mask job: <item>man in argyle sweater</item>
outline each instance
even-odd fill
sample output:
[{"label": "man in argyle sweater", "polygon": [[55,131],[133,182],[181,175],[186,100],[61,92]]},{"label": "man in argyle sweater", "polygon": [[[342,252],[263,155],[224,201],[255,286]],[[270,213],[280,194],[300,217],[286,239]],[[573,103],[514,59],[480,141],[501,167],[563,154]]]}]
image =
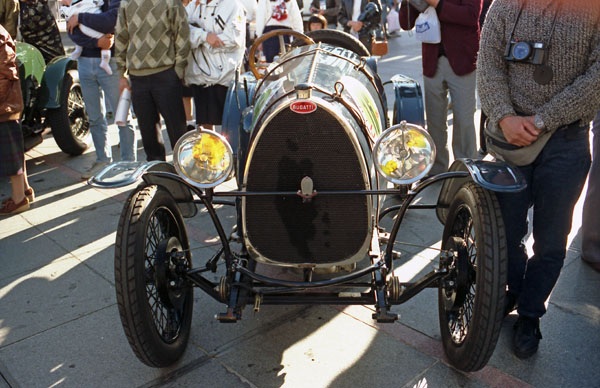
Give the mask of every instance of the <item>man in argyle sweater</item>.
[{"label": "man in argyle sweater", "polygon": [[165,160],[166,154],[160,130],[160,114],[164,119],[172,147],[186,129],[186,118],[182,98],[182,80],[190,48],[189,31],[186,12],[181,0],[122,0],[117,21],[115,43],[115,56],[120,77],[120,89],[131,88],[133,108],[136,114],[147,160]]}]

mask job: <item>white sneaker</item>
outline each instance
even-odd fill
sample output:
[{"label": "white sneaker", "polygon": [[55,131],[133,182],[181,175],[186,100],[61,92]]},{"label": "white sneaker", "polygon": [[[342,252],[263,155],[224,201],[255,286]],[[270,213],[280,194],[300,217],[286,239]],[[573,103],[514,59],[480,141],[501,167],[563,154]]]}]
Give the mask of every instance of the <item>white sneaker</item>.
[{"label": "white sneaker", "polygon": [[90,179],[91,177],[95,175],[106,166],[110,163],[104,162],[96,161],[87,169],[85,171],[81,176],[81,179],[86,180]]}]

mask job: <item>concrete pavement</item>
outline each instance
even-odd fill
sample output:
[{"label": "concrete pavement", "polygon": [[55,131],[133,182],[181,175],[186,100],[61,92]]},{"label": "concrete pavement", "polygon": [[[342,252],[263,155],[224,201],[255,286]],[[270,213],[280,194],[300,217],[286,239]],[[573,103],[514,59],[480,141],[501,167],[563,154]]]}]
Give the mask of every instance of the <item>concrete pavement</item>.
[{"label": "concrete pavement", "polygon": [[[465,374],[450,367],[444,357],[439,333],[436,290],[429,289],[392,310],[401,314],[401,319],[395,324],[377,324],[371,318],[371,306],[290,306],[263,306],[258,314],[247,308],[242,321],[227,326],[214,321],[214,314],[223,311],[223,306],[196,289],[190,344],[182,360],[171,368],[151,369],[139,362],[129,347],[121,326],[116,304],[113,270],[114,243],[118,218],[130,187],[116,190],[97,190],[82,183],[79,173],[96,159],[92,148],[80,157],[70,157],[60,151],[51,136],[46,136],[43,143],[27,153],[27,169],[37,196],[31,210],[16,216],[0,218],[0,387],[374,387],[600,387],[600,275],[581,263],[579,231],[582,200],[578,203],[566,262],[560,280],[548,303],[548,311],[541,324],[543,339],[538,353],[529,360],[518,360],[509,349],[515,314],[505,320],[497,347],[487,367],[477,373]],[[426,248],[439,246],[442,228],[432,211],[419,210],[408,214],[399,239],[420,245],[403,249],[406,258],[396,271],[405,279],[419,278],[436,265],[436,251]],[[400,72],[421,79],[420,46],[404,32],[401,37],[390,39],[390,54],[379,62],[383,81]],[[186,221],[195,263],[202,263],[214,253],[216,240],[214,230],[206,214],[202,213]],[[0,198],[4,198],[11,193],[8,178],[0,180]],[[234,217],[232,210],[218,209],[229,227]],[[118,155],[116,126],[111,126],[114,154]],[[434,192],[424,194],[427,199],[435,198]],[[140,141],[138,156],[144,158]]]}]

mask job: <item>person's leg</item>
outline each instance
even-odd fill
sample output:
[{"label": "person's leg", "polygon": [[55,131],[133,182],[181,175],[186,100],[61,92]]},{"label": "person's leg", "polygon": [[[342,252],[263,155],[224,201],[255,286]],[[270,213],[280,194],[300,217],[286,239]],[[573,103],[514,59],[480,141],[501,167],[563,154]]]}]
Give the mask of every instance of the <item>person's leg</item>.
[{"label": "person's leg", "polygon": [[438,63],[437,71],[434,77],[424,77],[424,90],[427,130],[432,137],[436,148],[436,160],[429,174],[433,175],[446,172],[449,166],[449,153],[447,143],[448,88],[444,78],[444,68],[449,68],[449,63],[445,57],[440,57]]},{"label": "person's leg", "polygon": [[458,76],[451,70],[446,78],[448,85],[452,102],[453,121],[452,128],[452,147],[454,159],[465,158],[477,158],[477,149],[476,132],[474,122],[474,118],[476,107],[475,87],[476,83],[476,76],[475,71],[469,74],[462,76]]},{"label": "person's leg", "polygon": [[584,203],[581,229],[582,237],[582,258],[593,265],[598,270],[600,270],[600,217],[598,217],[598,209],[600,209],[600,111],[593,122],[592,130],[593,134],[593,150],[592,163],[588,179],[588,186]]},{"label": "person's leg", "polygon": [[503,220],[505,227],[508,263],[507,286],[509,292],[518,298],[522,290],[522,285],[528,257],[526,248],[524,243],[524,239],[528,231],[527,215],[532,202],[531,181],[533,168],[530,164],[529,166],[517,167],[526,179],[527,186],[523,191],[506,193],[498,192],[495,193],[500,205]]},{"label": "person's leg", "polygon": [[110,50],[101,50],[101,60],[99,66],[101,68],[109,75],[113,75],[113,70],[111,67],[110,61],[111,57],[111,53]]},{"label": "person's leg", "polygon": [[533,177],[531,181],[534,207],[533,223],[534,255],[528,262],[518,308],[519,315],[537,319],[545,313],[545,303],[558,279],[565,258],[567,240],[572,224],[573,209],[582,191],[590,164],[589,144],[587,131],[580,131],[578,138],[568,139],[565,135],[571,128],[558,132],[552,137],[534,163]]},{"label": "person's leg", "polygon": [[15,120],[0,123],[0,153],[0,171],[2,176],[8,175],[10,180],[12,189],[11,196],[0,204],[0,215],[9,215],[19,213],[29,209],[29,202],[26,196],[25,190],[24,169],[24,148],[23,137],[20,124]]},{"label": "person's leg", "polygon": [[25,197],[25,187],[23,175],[23,171],[19,174],[10,176],[10,180],[12,188],[12,192],[11,197],[14,203],[17,204],[21,203]]},{"label": "person's leg", "polygon": [[153,87],[154,75],[137,77],[135,76],[130,76],[131,82],[132,98],[132,106],[136,114],[146,158],[148,161],[157,160],[166,160],[166,156],[165,149],[161,133],[160,118],[151,91]]},{"label": "person's leg", "polygon": [[[540,317],[546,312],[545,303],[558,279],[565,258],[567,239],[571,226],[574,206],[582,190],[590,163],[588,135],[587,130],[577,131],[576,127],[554,133],[533,164],[533,173],[531,181],[534,210],[533,218],[534,256],[528,260],[525,275],[517,309],[519,316],[514,326],[513,343],[513,351],[519,358],[528,358],[537,352],[539,343],[542,338],[540,327]],[[569,139],[564,134],[580,134]]]},{"label": "person's leg", "polygon": [[186,121],[185,112],[182,100],[182,85],[173,68],[172,68],[156,75],[154,86],[152,90],[152,96],[160,114],[164,120],[171,145],[172,149],[176,142],[186,131]]},{"label": "person's leg", "polygon": [[77,60],[80,56],[82,52],[82,46],[76,45],[75,44],[75,48],[71,54],[70,58],[74,60]]},{"label": "person's leg", "polygon": [[112,152],[109,139],[107,123],[101,109],[101,105],[100,85],[97,77],[99,73],[98,70],[99,58],[80,57],[78,60],[78,68],[81,88],[87,115],[89,121],[92,138],[96,153],[96,161],[99,162],[109,163],[112,159]]},{"label": "person's leg", "polygon": [[[116,66],[115,60],[111,59],[109,63],[112,70],[110,74],[102,71],[98,73],[98,81],[101,86],[104,93],[104,97],[109,105],[112,107],[117,107],[120,95],[119,94],[119,77]],[[119,130],[120,152],[120,159],[123,161],[135,161],[137,152],[135,130],[128,120],[124,126],[118,126]]]}]

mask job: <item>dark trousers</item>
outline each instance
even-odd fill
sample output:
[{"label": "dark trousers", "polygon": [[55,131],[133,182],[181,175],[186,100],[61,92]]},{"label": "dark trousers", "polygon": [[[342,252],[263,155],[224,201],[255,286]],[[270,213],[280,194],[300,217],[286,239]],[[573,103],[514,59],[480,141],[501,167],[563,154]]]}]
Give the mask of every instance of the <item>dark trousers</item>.
[{"label": "dark trousers", "polygon": [[[275,56],[279,55],[280,51],[280,42],[279,37],[273,37],[266,40],[262,43],[263,51],[267,62],[272,63]],[[266,26],[263,31],[263,35],[264,34],[273,30],[284,29],[289,29],[291,28],[280,26]],[[285,43],[288,44],[290,41],[290,37],[291,36],[287,35],[283,37]]]},{"label": "dark trousers", "polygon": [[583,209],[582,224],[581,230],[582,238],[582,255],[587,261],[600,263],[600,218],[598,214],[600,207],[600,111],[593,122],[592,133],[593,131],[593,150],[592,165],[589,173],[588,186]]},{"label": "dark trousers", "polygon": [[[529,165],[518,167],[527,180],[527,187],[524,191],[516,193],[495,193],[500,203],[506,230],[509,266],[507,280],[509,291],[519,296],[518,315],[539,318],[546,312],[544,303],[549,296],[558,279],[566,253],[567,238],[571,228],[574,206],[582,191],[590,163],[589,140],[589,128],[572,126],[564,130],[557,131],[550,139],[538,157]],[[533,205],[533,219],[534,255],[529,261],[523,239],[528,232],[527,214]]]},{"label": "dark trousers", "polygon": [[166,160],[165,148],[161,133],[160,116],[164,119],[172,148],[175,143],[186,131],[186,118],[182,98],[182,85],[180,80],[177,76],[174,67],[164,71],[146,76],[130,76],[132,93],[132,105],[137,118],[144,148],[148,161],[155,160]]}]

